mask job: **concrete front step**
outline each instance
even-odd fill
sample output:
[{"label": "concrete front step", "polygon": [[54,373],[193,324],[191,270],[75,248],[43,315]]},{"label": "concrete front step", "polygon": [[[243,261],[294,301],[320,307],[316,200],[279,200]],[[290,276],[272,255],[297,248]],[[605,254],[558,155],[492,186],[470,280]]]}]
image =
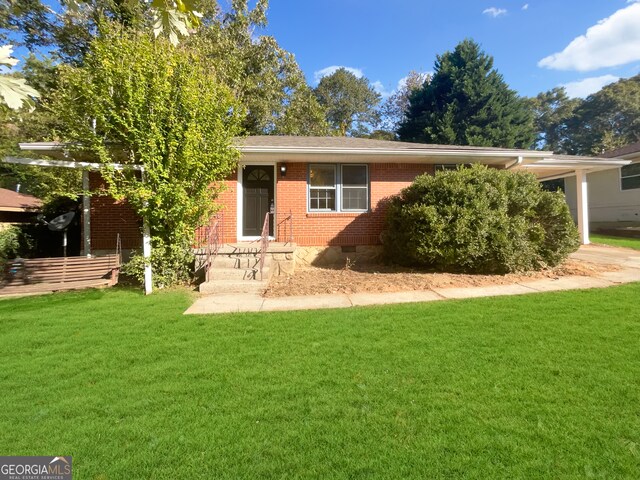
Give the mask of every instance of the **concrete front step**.
[{"label": "concrete front step", "polygon": [[[210,271],[210,281],[200,284],[199,291],[203,293],[223,294],[224,293],[249,293],[262,292],[267,286],[271,273],[271,257],[266,257],[261,276],[258,263],[252,268],[239,268],[236,266],[247,260],[251,263],[256,263],[252,257],[248,259],[244,258],[230,258],[216,258]],[[240,263],[235,263],[236,259]]]},{"label": "concrete front step", "polygon": [[[248,269],[240,268],[213,268],[210,272],[210,278],[213,280],[260,280],[261,275],[259,269],[259,268]],[[267,265],[263,268],[262,277],[264,279],[268,279],[270,274],[270,269]]]},{"label": "concrete front step", "polygon": [[212,263],[212,268],[216,269],[220,268],[222,269],[226,268],[243,269],[253,269],[259,267],[259,257],[246,256],[217,255]]},{"label": "concrete front step", "polygon": [[200,293],[220,295],[225,294],[240,294],[244,293],[249,294],[262,294],[266,289],[268,285],[268,280],[261,281],[233,280],[225,279],[227,280],[213,280],[200,284],[199,289]]}]

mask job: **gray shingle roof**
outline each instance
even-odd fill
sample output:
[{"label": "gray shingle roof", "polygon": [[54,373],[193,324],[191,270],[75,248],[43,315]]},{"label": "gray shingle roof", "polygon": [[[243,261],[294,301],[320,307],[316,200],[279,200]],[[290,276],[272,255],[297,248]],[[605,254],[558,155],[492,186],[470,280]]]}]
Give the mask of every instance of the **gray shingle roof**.
[{"label": "gray shingle roof", "polygon": [[624,147],[606,152],[601,155],[601,157],[608,158],[612,158],[631,154],[636,153],[640,153],[640,142],[636,142],[638,143],[631,144]]},{"label": "gray shingle roof", "polygon": [[434,150],[458,150],[462,152],[469,151],[501,151],[531,153],[532,150],[504,149],[485,147],[443,145],[427,144],[348,137],[281,136],[249,136],[238,140],[239,146],[252,147],[315,148],[364,149],[377,149],[407,151]]}]

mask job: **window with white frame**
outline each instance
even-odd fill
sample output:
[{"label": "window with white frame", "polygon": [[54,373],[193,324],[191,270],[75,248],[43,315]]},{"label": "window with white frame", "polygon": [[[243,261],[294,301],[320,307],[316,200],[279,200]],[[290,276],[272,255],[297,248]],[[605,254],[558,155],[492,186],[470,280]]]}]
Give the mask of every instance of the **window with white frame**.
[{"label": "window with white frame", "polygon": [[336,182],[337,178],[336,171],[336,166],[331,164],[321,164],[317,165],[310,165],[309,172],[309,211],[336,211]]},{"label": "window with white frame", "polygon": [[621,189],[623,190],[640,189],[640,163],[635,163],[621,167],[620,173],[621,175]]},{"label": "window with white frame", "polygon": [[362,212],[368,210],[369,196],[368,170],[367,165],[345,164],[310,164],[309,168],[308,187],[308,205],[309,211],[328,212]]},{"label": "window with white frame", "polygon": [[341,165],[341,205],[343,211],[363,211],[367,210],[368,202],[368,190],[367,165]]}]

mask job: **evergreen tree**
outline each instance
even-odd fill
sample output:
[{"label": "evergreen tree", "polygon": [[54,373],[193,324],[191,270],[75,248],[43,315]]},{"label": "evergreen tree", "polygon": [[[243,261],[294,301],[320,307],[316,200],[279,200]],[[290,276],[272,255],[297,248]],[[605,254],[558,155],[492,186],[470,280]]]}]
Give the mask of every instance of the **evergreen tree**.
[{"label": "evergreen tree", "polygon": [[535,138],[532,113],[527,102],[510,89],[501,75],[493,67],[493,58],[485,54],[473,40],[464,40],[453,50],[437,57],[434,76],[431,81],[412,93],[406,117],[397,130],[400,140],[429,143],[517,148],[530,148]]}]

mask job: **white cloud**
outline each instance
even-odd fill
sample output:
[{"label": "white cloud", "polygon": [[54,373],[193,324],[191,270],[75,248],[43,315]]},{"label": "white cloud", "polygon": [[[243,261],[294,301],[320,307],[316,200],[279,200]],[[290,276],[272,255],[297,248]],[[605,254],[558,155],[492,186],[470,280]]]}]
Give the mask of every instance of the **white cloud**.
[{"label": "white cloud", "polygon": [[522,6],[522,10],[528,10],[529,6],[529,4],[527,3]]},{"label": "white cloud", "polygon": [[576,38],[562,51],[544,58],[538,62],[538,66],[552,69],[563,70],[591,71],[606,67],[619,66],[640,60],[640,3],[634,2],[628,6],[617,11],[609,17],[600,21],[595,25],[589,28],[585,34]]},{"label": "white cloud", "polygon": [[567,83],[563,85],[565,88],[569,97],[576,98],[585,98],[591,94],[597,92],[603,87],[619,80],[619,77],[612,75],[602,75],[604,76],[586,78],[578,81]]},{"label": "white cloud", "polygon": [[378,80],[371,83],[372,88],[378,93],[380,94],[383,99],[388,97],[394,93],[394,90],[386,90],[382,82]]},{"label": "white cloud", "polygon": [[487,8],[481,13],[491,16],[495,18],[502,15],[506,15],[507,11],[506,9],[499,8],[493,7],[489,7],[491,8]]},{"label": "white cloud", "polygon": [[360,78],[364,75],[362,70],[357,68],[344,66],[337,66],[329,66],[322,69],[314,72],[314,80],[316,84],[324,77],[332,74],[339,69],[343,68],[353,74],[358,78]]}]

